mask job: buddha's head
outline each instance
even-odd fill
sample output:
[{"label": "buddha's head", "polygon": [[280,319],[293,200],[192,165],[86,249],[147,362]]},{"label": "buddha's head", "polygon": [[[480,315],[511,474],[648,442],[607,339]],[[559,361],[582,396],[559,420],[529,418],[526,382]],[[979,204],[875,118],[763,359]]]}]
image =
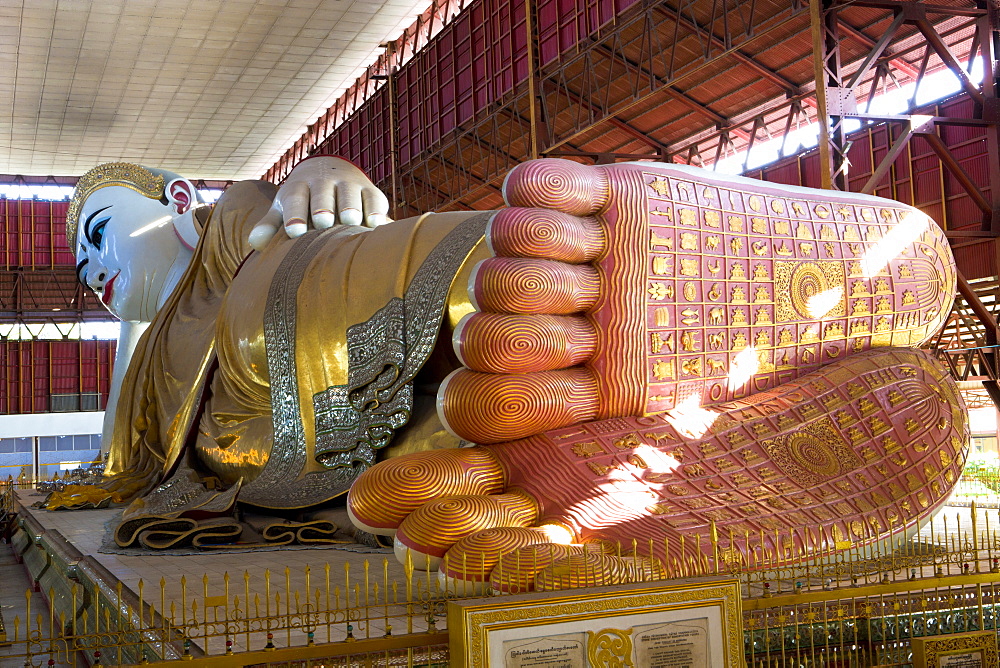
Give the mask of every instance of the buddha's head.
[{"label": "buddha's head", "polygon": [[67,213],[67,239],[77,258],[77,274],[80,281],[97,293],[110,312],[122,320],[135,321],[150,321],[172,291],[190,260],[198,235],[198,225],[192,213],[199,202],[197,191],[190,181],[170,172],[128,163],[107,163],[94,168],[82,176],[77,185]]}]

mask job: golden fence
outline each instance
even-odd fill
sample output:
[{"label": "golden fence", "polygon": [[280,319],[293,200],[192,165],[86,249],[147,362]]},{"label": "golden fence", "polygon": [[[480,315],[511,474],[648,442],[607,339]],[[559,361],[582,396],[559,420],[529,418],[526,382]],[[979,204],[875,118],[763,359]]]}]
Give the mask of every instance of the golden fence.
[{"label": "golden fence", "polygon": [[[21,665],[76,665],[81,659],[102,665],[126,665],[175,659],[224,666],[448,666],[446,601],[477,595],[473,590],[443,588],[436,577],[409,558],[401,577],[393,577],[389,558],[365,560],[360,568],[346,563],[294,571],[235,572],[219,576],[181,577],[176,581],[140,582],[136,591],[106,585],[89,588],[75,582],[64,591],[25,592],[24,612],[7,620],[7,647],[0,647],[0,663],[9,658]],[[738,537],[709,532],[662,551],[680,555],[665,567],[668,578],[735,576],[741,583],[746,663],[754,668],[783,668],[787,666],[908,666],[911,637],[996,629],[997,581],[1000,576],[1000,511],[979,509],[974,502],[969,509],[949,508],[915,536],[860,549],[843,540],[835,549],[823,549],[827,539],[808,527],[796,532],[741,536],[750,549],[738,558],[723,547]],[[637,561],[631,581],[654,579],[635,554],[652,552],[655,546],[618,545],[617,554]],[[9,508],[14,483],[0,484],[0,507]],[[581,574],[582,581],[598,581],[599,571]]]},{"label": "golden fence", "polygon": [[979,502],[983,502],[993,505],[1000,501],[1000,470],[992,468],[970,468],[965,469],[960,477],[954,492],[954,497],[961,499],[975,499]]}]

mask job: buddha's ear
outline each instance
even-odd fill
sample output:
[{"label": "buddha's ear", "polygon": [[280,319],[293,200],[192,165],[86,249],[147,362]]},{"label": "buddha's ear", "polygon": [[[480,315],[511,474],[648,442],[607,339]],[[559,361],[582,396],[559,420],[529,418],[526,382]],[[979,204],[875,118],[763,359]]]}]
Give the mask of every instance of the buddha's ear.
[{"label": "buddha's ear", "polygon": [[167,198],[178,214],[184,213],[192,207],[197,201],[196,191],[194,185],[186,179],[182,178],[178,178],[171,181],[166,185],[165,192]]}]

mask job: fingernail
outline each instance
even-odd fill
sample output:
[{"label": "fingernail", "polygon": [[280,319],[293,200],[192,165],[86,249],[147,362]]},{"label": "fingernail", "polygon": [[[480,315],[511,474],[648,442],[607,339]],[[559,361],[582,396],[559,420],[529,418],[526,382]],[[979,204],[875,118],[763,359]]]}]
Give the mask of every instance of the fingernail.
[{"label": "fingernail", "polygon": [[307,226],[305,222],[298,222],[302,219],[291,219],[293,220],[285,223],[285,229],[288,236],[294,238],[303,235],[307,230]]},{"label": "fingernail", "polygon": [[274,228],[266,226],[258,226],[253,229],[249,235],[248,240],[251,246],[258,250],[262,250],[267,244],[273,236],[275,231]]},{"label": "fingernail", "polygon": [[374,227],[382,225],[387,222],[387,216],[384,214],[378,213],[368,215],[368,226]]},{"label": "fingernail", "polygon": [[363,215],[361,211],[355,208],[346,208],[341,210],[339,216],[341,224],[350,225],[360,225],[363,219]]},{"label": "fingernail", "polygon": [[329,228],[334,224],[336,219],[334,213],[327,209],[318,209],[312,212],[312,221],[315,227],[322,229]]}]

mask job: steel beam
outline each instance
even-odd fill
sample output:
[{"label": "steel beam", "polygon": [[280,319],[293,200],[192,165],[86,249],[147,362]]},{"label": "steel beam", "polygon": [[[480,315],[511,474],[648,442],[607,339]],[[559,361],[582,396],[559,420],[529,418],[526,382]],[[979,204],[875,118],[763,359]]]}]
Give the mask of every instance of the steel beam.
[{"label": "steel beam", "polygon": [[[837,20],[840,28],[843,32],[870,49],[875,47],[876,42],[863,32],[838,16]],[[902,57],[891,54],[884,59],[891,64],[897,69],[913,79],[917,79],[920,71],[904,59]]]}]

